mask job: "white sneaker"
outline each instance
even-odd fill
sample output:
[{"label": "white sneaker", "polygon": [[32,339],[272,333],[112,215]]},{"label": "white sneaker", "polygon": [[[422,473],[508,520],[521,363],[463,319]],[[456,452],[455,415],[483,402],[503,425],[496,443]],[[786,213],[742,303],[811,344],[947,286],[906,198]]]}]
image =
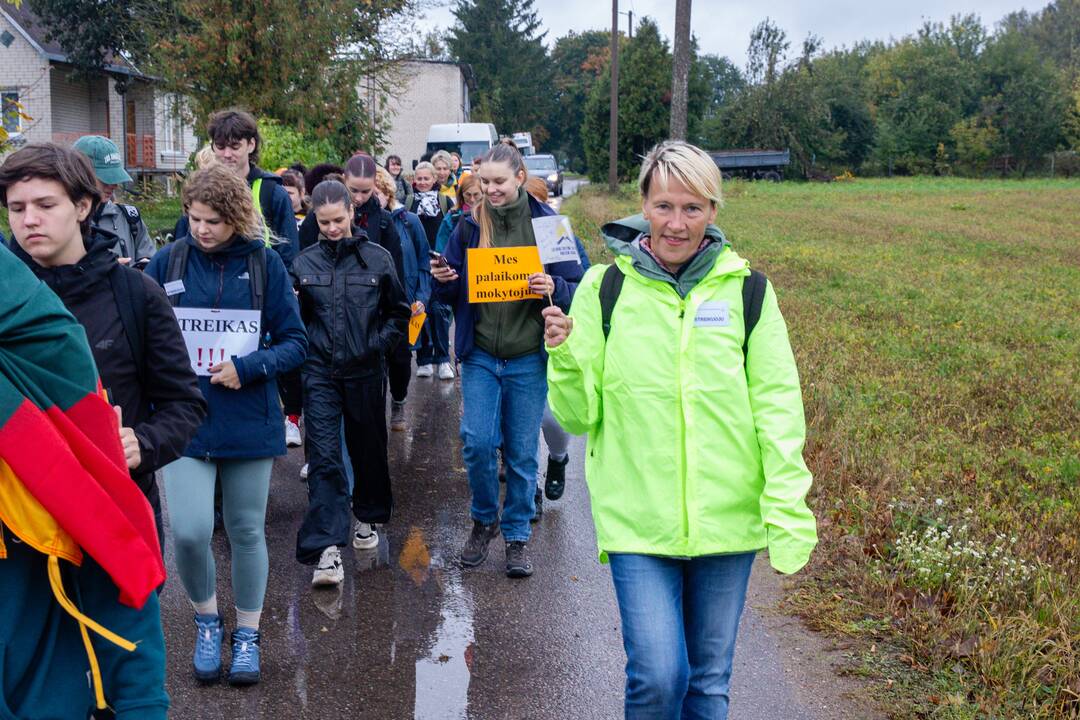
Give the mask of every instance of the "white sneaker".
[{"label": "white sneaker", "polygon": [[356,521],[352,544],[355,549],[371,549],[377,547],[379,541],[379,537],[374,526],[365,522]]},{"label": "white sneaker", "polygon": [[302,444],[302,439],[300,430],[297,424],[286,418],[285,421],[285,437],[287,447],[300,447]]},{"label": "white sneaker", "polygon": [[322,553],[318,565],[313,574],[312,587],[320,587],[340,585],[344,579],[344,572],[339,548],[335,546],[328,546]]},{"label": "white sneaker", "polygon": [[301,481],[306,481],[308,477],[309,471],[309,464],[305,463],[300,470],[300,473],[299,473]]},{"label": "white sneaker", "polygon": [[438,364],[438,375],[441,380],[451,380],[455,378],[455,373],[452,365],[448,362]]},{"label": "white sneaker", "polygon": [[433,365],[428,364],[426,365],[422,365],[418,367],[416,373],[416,377],[423,378],[432,377],[434,369]]}]

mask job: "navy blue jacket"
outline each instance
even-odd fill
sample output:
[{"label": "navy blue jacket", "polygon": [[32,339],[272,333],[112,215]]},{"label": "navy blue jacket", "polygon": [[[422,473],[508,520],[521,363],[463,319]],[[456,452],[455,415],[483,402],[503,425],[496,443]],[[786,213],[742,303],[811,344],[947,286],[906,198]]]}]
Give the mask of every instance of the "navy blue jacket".
[{"label": "navy blue jacket", "polygon": [[[446,246],[444,256],[447,262],[458,274],[458,279],[444,284],[433,279],[435,299],[454,308],[455,326],[454,346],[456,358],[459,362],[467,358],[474,348],[475,311],[468,301],[467,275],[467,249],[479,247],[479,228],[470,212],[459,221]],[[582,265],[577,262],[565,261],[544,266],[544,271],[552,277],[555,287],[552,297],[555,304],[567,312],[575,290],[583,275]],[[529,195],[528,200],[532,218],[557,214],[552,208]],[[579,255],[582,250],[579,243]]]},{"label": "navy blue jacket", "polygon": [[418,300],[426,307],[430,304],[432,278],[430,274],[429,256],[430,246],[425,232],[418,216],[399,206],[391,214],[401,244],[405,294],[410,305]]},{"label": "navy blue jacket", "polygon": [[[272,233],[282,241],[274,244],[273,249],[280,255],[287,269],[300,251],[300,245],[298,229],[290,198],[282,185],[281,177],[251,164],[247,179],[250,187],[256,179],[262,178],[264,183],[269,183],[273,186],[268,204],[260,207],[263,218]],[[182,215],[174,229],[174,239],[179,239],[191,234],[187,215]]]},{"label": "navy blue jacket", "polygon": [[[278,397],[276,377],[301,365],[306,357],[307,339],[290,279],[282,261],[276,253],[266,252],[267,273],[262,321],[262,335],[270,338],[269,346],[264,342],[260,349],[246,356],[232,358],[242,386],[240,390],[231,390],[219,385],[211,385],[209,377],[199,377],[200,387],[209,407],[209,414],[183,454],[188,457],[209,459],[222,458],[264,458],[285,454],[284,420]],[[184,279],[184,292],[177,306],[182,307],[228,309],[250,309],[252,305],[251,285],[247,278],[247,255],[262,246],[260,241],[237,238],[226,249],[210,254],[204,253],[189,236],[178,241],[191,245]],[[161,249],[146,268],[146,274],[164,287],[169,258],[174,243]]]}]

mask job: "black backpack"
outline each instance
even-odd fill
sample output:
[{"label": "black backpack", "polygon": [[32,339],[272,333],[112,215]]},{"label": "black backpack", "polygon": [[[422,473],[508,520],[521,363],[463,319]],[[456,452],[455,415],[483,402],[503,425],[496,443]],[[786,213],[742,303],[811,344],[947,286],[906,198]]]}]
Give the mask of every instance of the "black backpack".
[{"label": "black backpack", "polygon": [[117,203],[117,206],[121,209],[129,227],[129,232],[132,244],[130,257],[134,258],[137,250],[139,232],[142,225],[142,220],[138,210],[135,206]]},{"label": "black backpack", "polygon": [[[261,245],[256,250],[247,255],[247,269],[251,284],[253,298],[252,309],[262,311],[264,306],[267,277],[267,269],[266,248]],[[166,271],[165,284],[182,279],[185,274],[191,247],[187,242],[173,242]],[[176,307],[183,292],[169,295],[169,301],[172,306]]]},{"label": "black backpack", "polygon": [[[765,294],[767,279],[763,273],[752,269],[749,275],[744,277],[742,292],[745,331],[742,348],[745,366],[749,337],[759,320]],[[603,333],[606,341],[610,333],[612,314],[622,288],[625,276],[616,263],[612,263],[605,270],[599,290]]]},{"label": "black backpack", "polygon": [[109,281],[117,306],[121,324],[129,343],[135,363],[137,378],[140,386],[144,388],[147,375],[145,361],[145,345],[147,316],[146,309],[146,290],[141,272],[117,263],[109,275]]}]

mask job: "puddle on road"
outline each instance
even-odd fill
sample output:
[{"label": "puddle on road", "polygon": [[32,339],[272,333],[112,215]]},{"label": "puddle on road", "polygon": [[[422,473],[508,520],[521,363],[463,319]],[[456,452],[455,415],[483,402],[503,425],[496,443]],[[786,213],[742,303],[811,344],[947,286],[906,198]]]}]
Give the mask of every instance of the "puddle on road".
[{"label": "puddle on road", "polygon": [[421,586],[434,575],[441,590],[439,613],[440,619],[432,638],[427,656],[417,660],[415,666],[415,687],[414,720],[465,720],[467,716],[469,686],[471,681],[472,652],[475,639],[473,627],[473,602],[470,594],[463,585],[460,570],[453,561],[447,562],[441,557],[432,558],[422,530],[413,526],[397,561],[416,586]]},{"label": "puddle on road", "polygon": [[441,569],[443,593],[440,605],[440,619],[428,656],[417,661],[416,668],[414,720],[465,720],[467,714],[474,637],[473,622],[473,605],[471,595],[463,586],[459,569],[454,566]]}]

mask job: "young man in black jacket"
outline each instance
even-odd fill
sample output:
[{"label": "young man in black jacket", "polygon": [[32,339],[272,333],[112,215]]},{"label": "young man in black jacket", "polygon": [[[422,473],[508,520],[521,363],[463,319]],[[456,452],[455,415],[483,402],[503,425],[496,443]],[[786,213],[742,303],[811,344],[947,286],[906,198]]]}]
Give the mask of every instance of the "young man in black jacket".
[{"label": "young man in black jacket", "polygon": [[131,476],[153,507],[160,541],[162,536],[160,499],[154,472],[180,456],[202,421],[207,410],[178,324],[164,291],[141,272],[118,263],[111,249],[118,239],[112,234],[89,225],[100,196],[89,161],[78,152],[49,143],[28,146],[10,155],[0,168],[0,198],[7,207],[14,241],[11,248],[37,276],[53,290],[85,330],[106,393],[120,415],[121,439]]}]

